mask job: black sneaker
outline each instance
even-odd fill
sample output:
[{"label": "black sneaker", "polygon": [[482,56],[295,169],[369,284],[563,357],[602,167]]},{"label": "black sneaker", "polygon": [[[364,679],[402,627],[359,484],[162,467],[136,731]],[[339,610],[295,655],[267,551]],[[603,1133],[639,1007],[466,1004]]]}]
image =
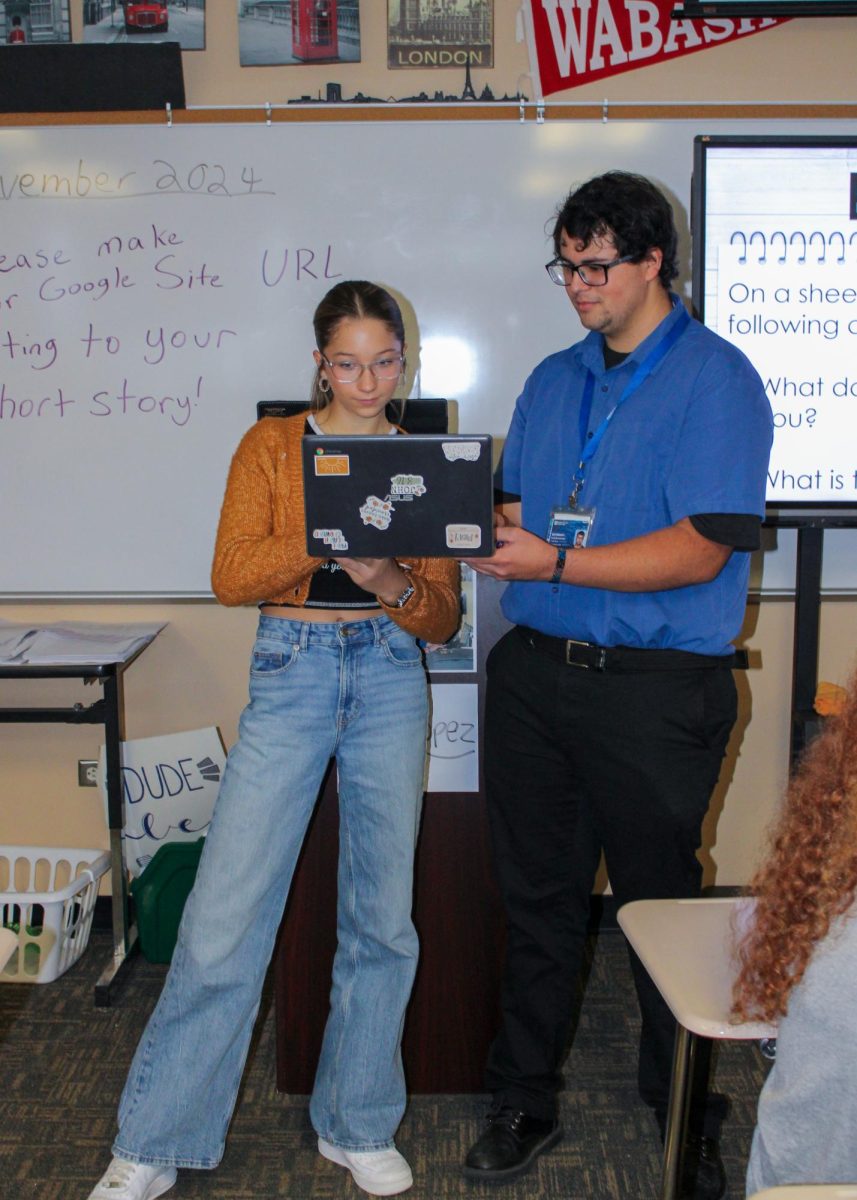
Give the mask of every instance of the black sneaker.
[{"label": "black sneaker", "polygon": [[477,1180],[500,1181],[511,1179],[528,1171],[537,1157],[561,1140],[563,1131],[557,1118],[541,1119],[507,1106],[502,1106],[488,1115],[488,1127],[472,1147],[467,1155],[463,1173],[466,1178]]},{"label": "black sneaker", "polygon": [[726,1193],[726,1176],[719,1149],[719,1143],[713,1138],[688,1132],[684,1149],[681,1185],[679,1193],[680,1200],[722,1200]]}]

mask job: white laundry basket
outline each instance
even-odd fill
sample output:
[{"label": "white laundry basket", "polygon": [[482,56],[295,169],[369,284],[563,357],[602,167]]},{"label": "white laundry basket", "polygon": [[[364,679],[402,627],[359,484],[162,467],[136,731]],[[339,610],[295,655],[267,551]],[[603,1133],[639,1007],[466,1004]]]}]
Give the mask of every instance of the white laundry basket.
[{"label": "white laundry basket", "polygon": [[79,959],[88,943],[100,879],[110,867],[110,853],[99,849],[82,849],[0,845],[0,926],[10,929],[17,935],[18,945],[0,974],[0,983],[46,983],[57,979]]}]

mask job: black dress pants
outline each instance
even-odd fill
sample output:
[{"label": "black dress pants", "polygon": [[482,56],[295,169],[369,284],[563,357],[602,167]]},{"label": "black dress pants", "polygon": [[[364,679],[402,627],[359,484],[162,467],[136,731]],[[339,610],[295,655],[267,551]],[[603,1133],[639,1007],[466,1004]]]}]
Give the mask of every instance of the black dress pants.
[{"label": "black dress pants", "polygon": [[[486,1083],[496,1100],[545,1119],[554,1117],[585,941],[592,886],[602,850],[617,905],[642,898],[684,898],[699,895],[702,870],[696,855],[705,816],[737,711],[735,683],[730,670],[720,667],[596,671],[566,664],[530,644],[517,627],[499,641],[488,656],[485,731],[485,767],[489,815],[497,875],[506,912],[508,939],[502,994],[502,1024],[489,1056]],[[639,960],[629,950],[642,1021],[638,1074],[639,1091],[662,1125],[668,1103],[675,1021]],[[700,1131],[717,1135],[696,1104],[690,1120]]]}]

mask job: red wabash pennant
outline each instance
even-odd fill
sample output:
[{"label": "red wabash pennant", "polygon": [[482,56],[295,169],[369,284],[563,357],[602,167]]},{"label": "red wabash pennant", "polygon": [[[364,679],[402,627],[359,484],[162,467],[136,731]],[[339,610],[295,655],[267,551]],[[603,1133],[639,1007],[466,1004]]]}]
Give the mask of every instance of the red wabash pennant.
[{"label": "red wabash pennant", "polygon": [[620,73],[699,51],[777,26],[789,19],[758,18],[689,20],[671,20],[670,13],[676,6],[676,0],[526,0],[531,21],[531,54],[535,52],[536,62],[531,64],[535,77],[541,81],[540,97]]}]

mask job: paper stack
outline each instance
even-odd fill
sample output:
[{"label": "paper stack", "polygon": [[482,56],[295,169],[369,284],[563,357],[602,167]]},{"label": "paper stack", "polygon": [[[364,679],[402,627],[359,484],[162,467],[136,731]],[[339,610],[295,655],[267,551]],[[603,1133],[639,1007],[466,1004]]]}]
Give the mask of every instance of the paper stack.
[{"label": "paper stack", "polygon": [[0,662],[9,664],[51,665],[101,664],[125,661],[155,637],[165,625],[152,622],[111,624],[75,621],[40,625],[28,625],[18,622],[0,621]]}]

